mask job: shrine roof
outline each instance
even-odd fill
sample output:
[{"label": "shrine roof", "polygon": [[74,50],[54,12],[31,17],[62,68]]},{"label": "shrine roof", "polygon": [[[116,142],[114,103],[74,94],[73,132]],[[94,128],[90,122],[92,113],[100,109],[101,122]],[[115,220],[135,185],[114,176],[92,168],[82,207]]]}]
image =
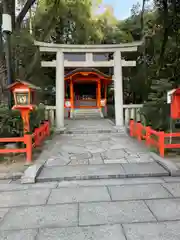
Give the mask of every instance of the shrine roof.
[{"label": "shrine roof", "polygon": [[107,79],[111,79],[113,78],[109,75],[105,74],[97,69],[95,68],[76,68],[76,69],[72,71],[67,73],[66,75],[65,73],[65,78],[71,77],[71,76],[76,74],[77,72],[77,74],[83,72],[90,73],[88,74],[94,73],[98,75],[100,75],[105,78]]},{"label": "shrine roof", "polygon": [[37,90],[41,90],[41,88],[37,86],[36,86],[33,84],[29,82],[24,81],[17,79],[19,80],[17,80],[13,83],[8,86],[7,89],[12,88],[19,84],[21,84],[26,85],[24,86],[31,88],[29,89]]}]

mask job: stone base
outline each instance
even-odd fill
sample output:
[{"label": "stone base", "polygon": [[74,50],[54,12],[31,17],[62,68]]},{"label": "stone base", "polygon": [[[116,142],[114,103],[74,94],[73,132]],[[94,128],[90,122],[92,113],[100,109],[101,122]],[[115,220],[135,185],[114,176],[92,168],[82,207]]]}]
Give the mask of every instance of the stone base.
[{"label": "stone base", "polygon": [[66,129],[66,127],[62,127],[64,128],[55,128],[55,133],[64,133]]}]

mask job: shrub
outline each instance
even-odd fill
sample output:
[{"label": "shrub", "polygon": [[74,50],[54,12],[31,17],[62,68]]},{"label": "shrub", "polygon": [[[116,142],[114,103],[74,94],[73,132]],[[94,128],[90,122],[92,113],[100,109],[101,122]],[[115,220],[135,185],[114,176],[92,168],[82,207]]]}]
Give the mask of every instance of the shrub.
[{"label": "shrub", "polygon": [[[17,110],[10,110],[5,106],[0,106],[0,137],[15,137],[22,136],[23,134],[23,123],[20,112]],[[43,104],[40,105],[30,113],[30,132],[33,132],[35,128],[39,127],[42,122],[44,121],[45,117],[45,109]]]},{"label": "shrub", "polygon": [[170,114],[170,110],[169,105],[161,101],[155,103],[153,102],[148,102],[144,104],[142,110],[141,108],[141,113],[145,119],[146,125],[151,125],[154,130],[161,130],[165,131],[169,130]]},{"label": "shrub", "polygon": [[45,118],[45,108],[43,104],[39,104],[39,106],[33,110],[30,114],[30,131],[33,132],[35,128],[37,128],[44,122]]}]

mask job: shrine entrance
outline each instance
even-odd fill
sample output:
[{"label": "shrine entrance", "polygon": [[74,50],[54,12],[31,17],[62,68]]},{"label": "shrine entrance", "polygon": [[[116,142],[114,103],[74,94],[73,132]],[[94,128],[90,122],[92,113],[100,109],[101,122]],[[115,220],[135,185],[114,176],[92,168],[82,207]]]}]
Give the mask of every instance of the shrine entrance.
[{"label": "shrine entrance", "polygon": [[[35,41],[35,45],[39,47],[40,52],[49,53],[56,53],[56,58],[49,61],[41,61],[41,67],[52,67],[56,69],[56,79],[55,83],[56,91],[56,105],[55,110],[56,126],[57,130],[61,130],[65,128],[64,119],[67,109],[73,111],[75,107],[74,90],[74,81],[77,81],[77,78],[81,78],[84,83],[90,80],[90,82],[97,82],[97,92],[96,96],[97,104],[97,109],[90,109],[99,111],[101,114],[102,105],[106,105],[107,84],[112,83],[112,79],[113,77],[114,97],[115,119],[116,126],[120,127],[124,125],[124,115],[123,92],[123,67],[136,67],[136,60],[125,59],[122,54],[130,52],[136,52],[139,45],[142,45],[142,42],[135,42],[118,44],[84,45],[47,43]],[[113,68],[113,71],[111,77],[105,75],[97,70],[95,71],[87,70],[81,71],[82,68]],[[69,73],[65,76],[66,69],[71,69],[74,68],[81,68],[77,71]],[[70,94],[66,96],[66,88],[70,88]],[[76,58],[78,54],[82,56],[81,60]],[[100,54],[101,58],[96,59]],[[84,110],[89,111],[89,109]]]},{"label": "shrine entrance", "polygon": [[77,82],[75,80],[74,85],[74,107],[77,108],[97,108],[97,83],[95,82],[89,82],[85,83]]},{"label": "shrine entrance", "polygon": [[107,98],[107,89],[108,85],[112,83],[112,78],[96,69],[92,68],[78,68],[70,72],[65,75],[65,109],[71,113],[70,115],[73,116],[74,110],[75,109],[80,109],[78,108],[85,109],[92,109],[97,108],[101,113],[101,109],[106,110]]}]

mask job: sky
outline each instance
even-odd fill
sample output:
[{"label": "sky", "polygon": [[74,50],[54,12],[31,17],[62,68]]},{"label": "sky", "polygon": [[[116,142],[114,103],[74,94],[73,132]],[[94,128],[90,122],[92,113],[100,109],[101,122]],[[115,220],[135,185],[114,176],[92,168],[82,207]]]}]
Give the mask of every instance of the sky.
[{"label": "sky", "polygon": [[138,1],[141,5],[142,0],[113,0],[103,0],[103,4],[105,4],[112,5],[112,6],[114,9],[114,14],[116,17],[116,18],[121,20],[126,18],[130,16],[131,12],[131,9],[134,3],[135,5]]}]

